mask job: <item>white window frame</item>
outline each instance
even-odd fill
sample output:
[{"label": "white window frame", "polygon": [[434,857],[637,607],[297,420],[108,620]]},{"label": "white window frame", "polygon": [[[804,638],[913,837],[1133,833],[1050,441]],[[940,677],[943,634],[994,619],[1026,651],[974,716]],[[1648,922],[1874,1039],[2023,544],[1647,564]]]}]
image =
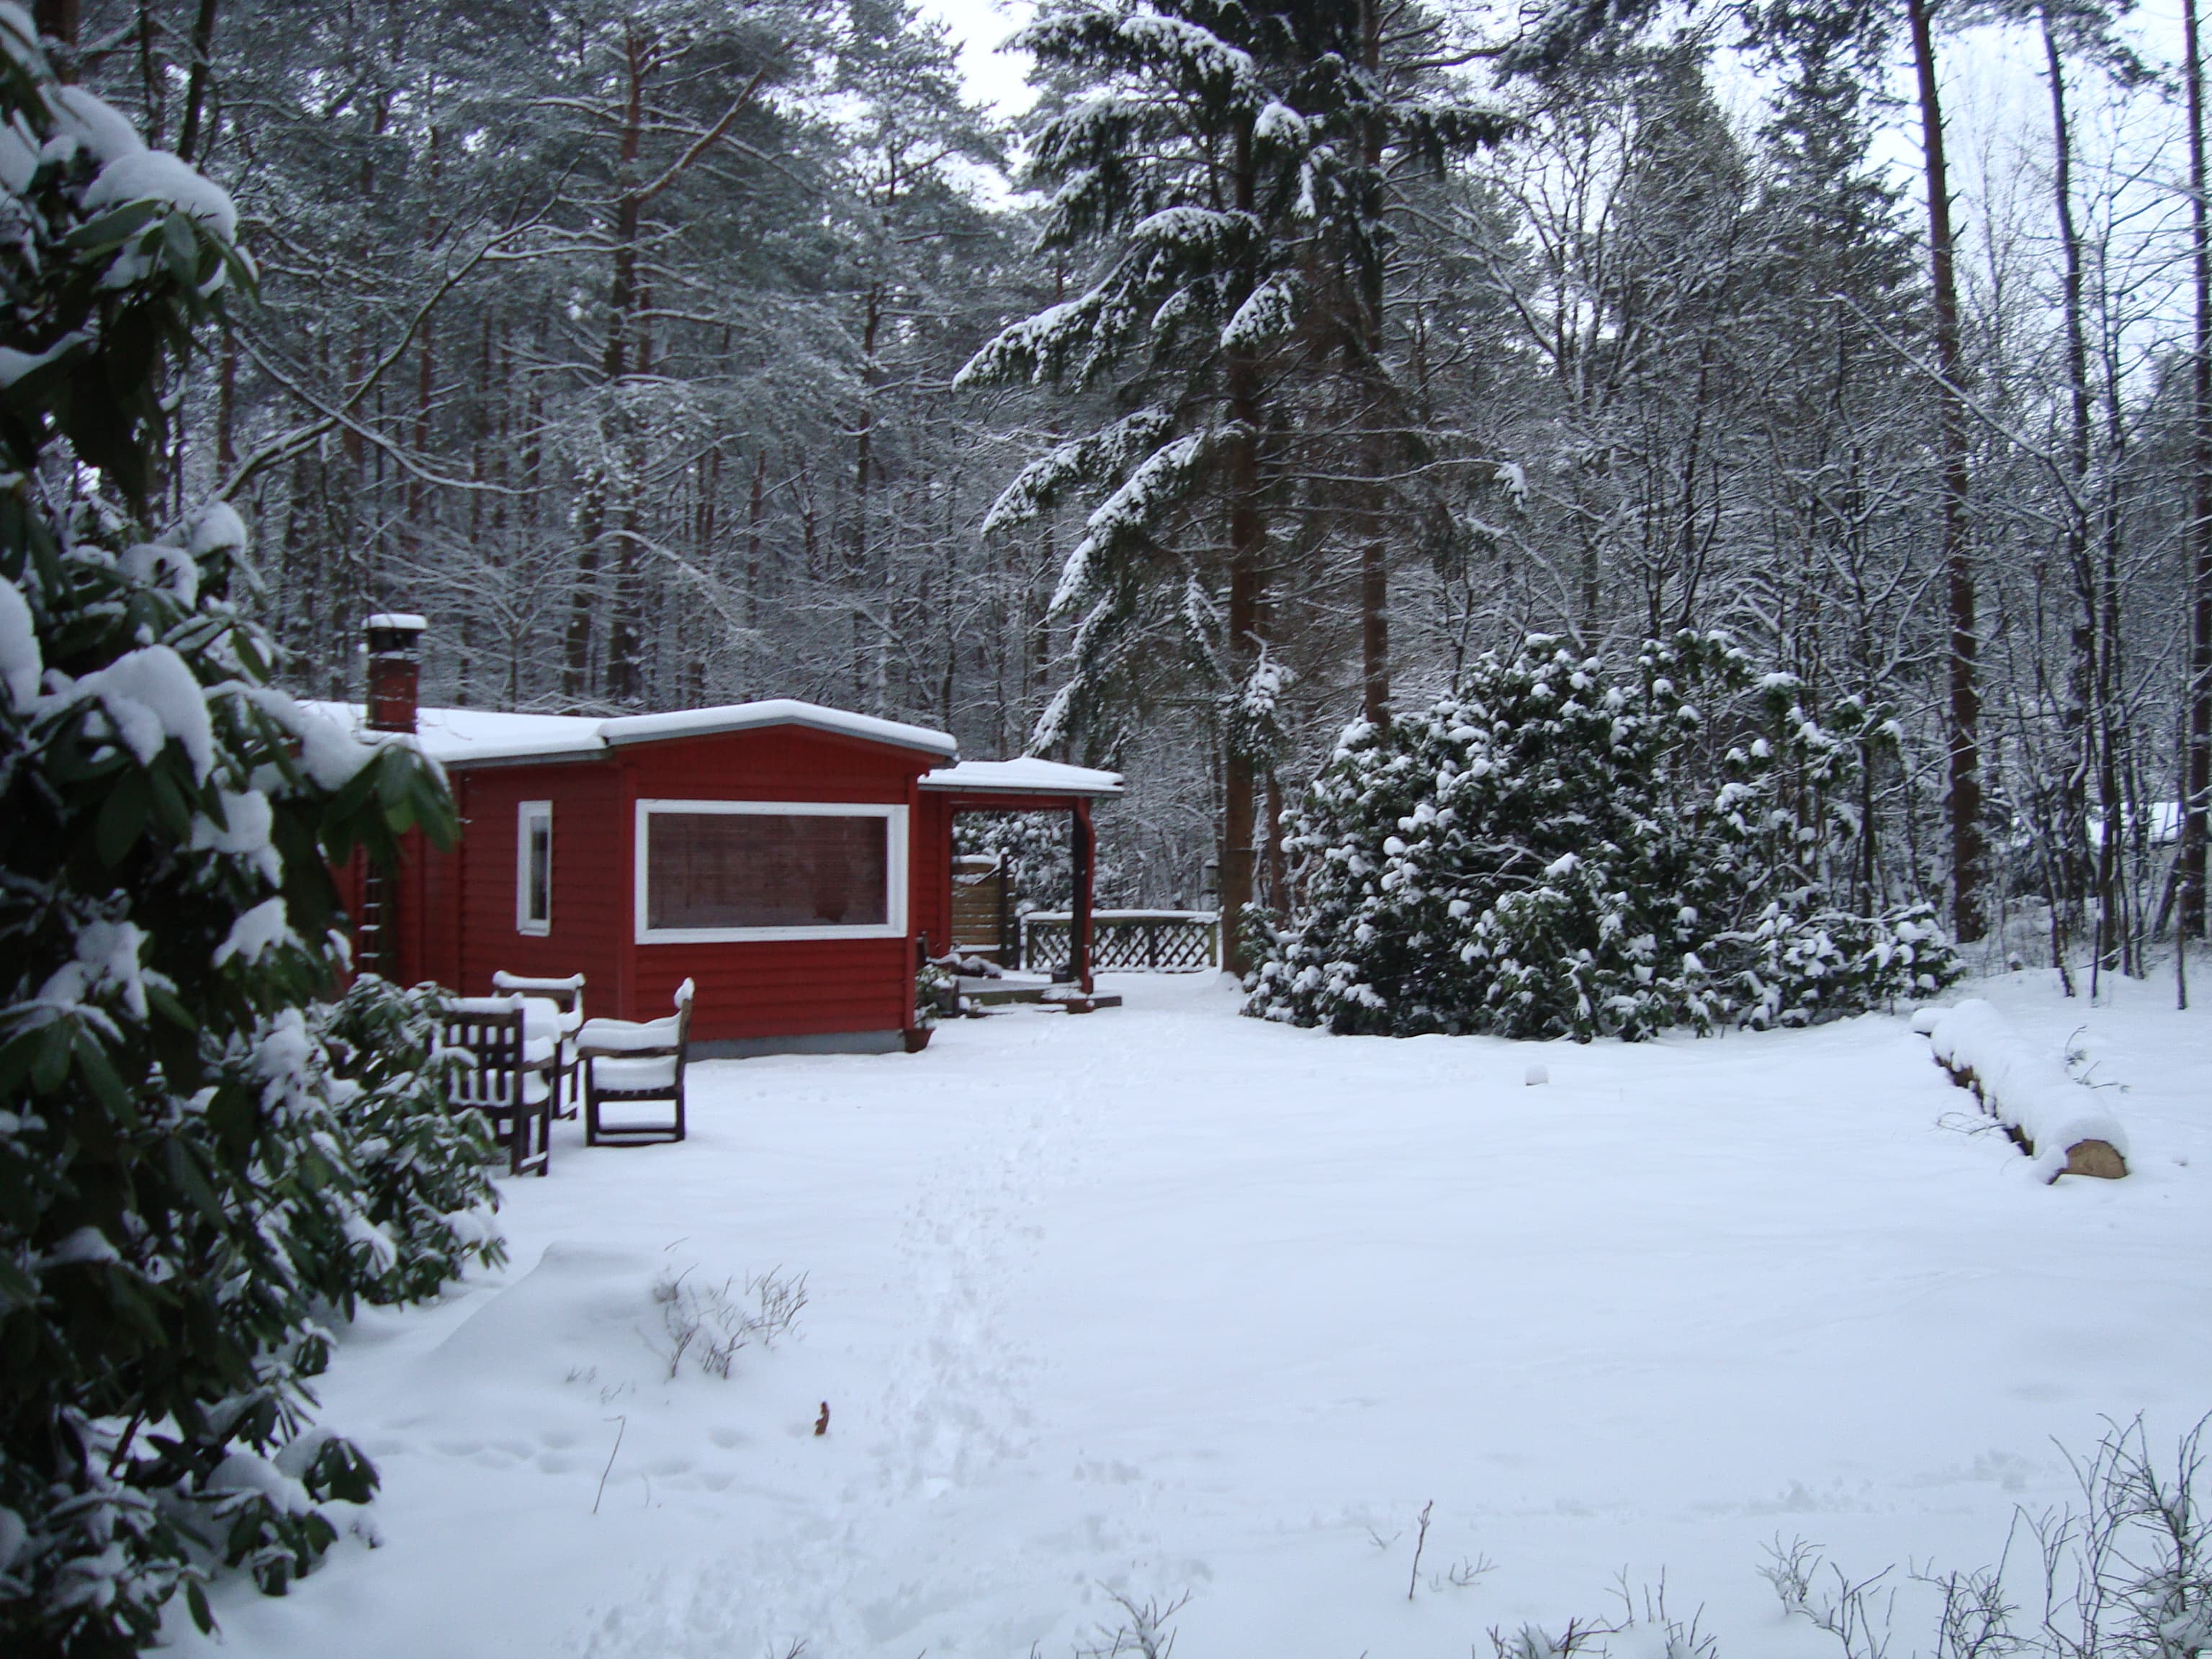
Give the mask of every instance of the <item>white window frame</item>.
[{"label": "white window frame", "polygon": [[[635,939],[640,944],[703,943],[896,939],[906,937],[908,895],[908,809],[903,805],[878,804],[640,799],[636,804],[634,842]],[[780,816],[881,818],[886,822],[886,921],[881,924],[740,927],[653,927],[649,925],[649,842],[651,817],[662,815]]]},{"label": "white window frame", "polygon": [[[549,800],[527,800],[517,805],[516,932],[524,935],[543,937],[550,935],[553,890],[553,803]],[[544,823],[546,841],[546,913],[542,918],[531,915],[531,836],[533,825]]]}]

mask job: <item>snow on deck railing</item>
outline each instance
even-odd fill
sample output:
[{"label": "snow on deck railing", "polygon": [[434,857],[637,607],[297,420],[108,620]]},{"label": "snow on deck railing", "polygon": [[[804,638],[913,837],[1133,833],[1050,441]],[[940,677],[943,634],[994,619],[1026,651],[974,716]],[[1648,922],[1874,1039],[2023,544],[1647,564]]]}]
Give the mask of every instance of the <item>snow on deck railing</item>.
[{"label": "snow on deck railing", "polygon": [[1929,1037],[1934,1058],[1959,1085],[1972,1091],[1982,1108],[2033,1161],[2033,1170],[2047,1184],[2066,1173],[2116,1178],[2126,1175],[2127,1140],[2122,1126],[2094,1095],[2055,1061],[2036,1056],[2008,1021],[1988,1001],[1974,998],[1951,1007],[1923,1010],[1914,1017],[1913,1028]]}]

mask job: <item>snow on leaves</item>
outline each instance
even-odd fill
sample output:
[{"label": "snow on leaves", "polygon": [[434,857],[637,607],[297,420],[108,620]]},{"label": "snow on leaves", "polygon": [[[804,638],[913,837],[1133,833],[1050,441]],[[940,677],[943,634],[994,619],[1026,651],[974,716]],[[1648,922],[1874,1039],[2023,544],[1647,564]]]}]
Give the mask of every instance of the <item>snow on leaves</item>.
[{"label": "snow on leaves", "polygon": [[1285,848],[1302,870],[1304,901],[1254,978],[1249,1012],[1345,1032],[1491,1031],[1514,1036],[1640,1037],[1672,1025],[1799,1024],[1941,989],[1960,969],[1924,904],[1868,914],[1849,908],[1856,823],[1845,787],[1881,753],[1883,722],[1845,704],[1824,725],[1807,713],[1796,682],[1754,681],[1742,656],[1721,636],[1686,634],[1645,646],[1630,665],[1578,656],[1540,635],[1510,659],[1481,659],[1460,695],[1382,729],[1355,724],[1285,823]]}]

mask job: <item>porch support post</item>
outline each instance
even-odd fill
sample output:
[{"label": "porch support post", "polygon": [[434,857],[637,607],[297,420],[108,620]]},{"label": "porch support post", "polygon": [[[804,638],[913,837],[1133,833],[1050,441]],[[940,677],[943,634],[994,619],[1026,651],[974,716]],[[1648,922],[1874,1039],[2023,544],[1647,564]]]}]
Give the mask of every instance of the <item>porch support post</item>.
[{"label": "porch support post", "polygon": [[1095,988],[1092,967],[1095,839],[1088,799],[1077,799],[1073,805],[1071,844],[1073,913],[1070,933],[1070,976],[1087,996]]}]

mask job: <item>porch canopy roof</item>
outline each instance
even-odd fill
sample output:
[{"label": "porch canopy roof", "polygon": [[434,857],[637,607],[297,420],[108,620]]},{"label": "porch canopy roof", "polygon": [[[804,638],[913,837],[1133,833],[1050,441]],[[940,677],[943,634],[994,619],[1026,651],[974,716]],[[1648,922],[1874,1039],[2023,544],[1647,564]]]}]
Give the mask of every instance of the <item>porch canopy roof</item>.
[{"label": "porch canopy roof", "polygon": [[953,810],[1032,811],[1073,807],[1079,802],[1118,797],[1124,792],[1121,774],[1060,763],[1032,757],[999,761],[965,761],[926,772],[918,781],[922,791],[949,796]]}]

